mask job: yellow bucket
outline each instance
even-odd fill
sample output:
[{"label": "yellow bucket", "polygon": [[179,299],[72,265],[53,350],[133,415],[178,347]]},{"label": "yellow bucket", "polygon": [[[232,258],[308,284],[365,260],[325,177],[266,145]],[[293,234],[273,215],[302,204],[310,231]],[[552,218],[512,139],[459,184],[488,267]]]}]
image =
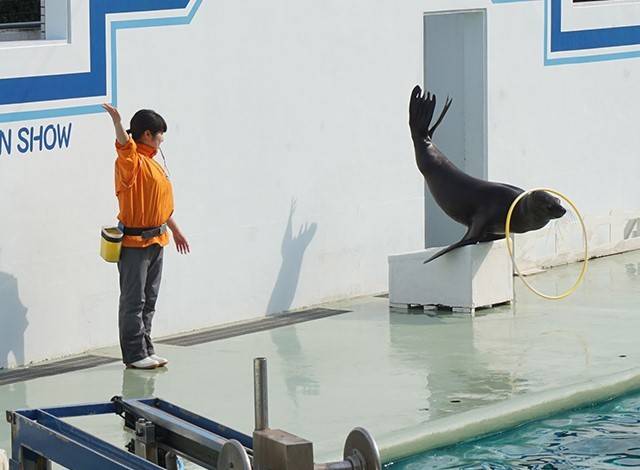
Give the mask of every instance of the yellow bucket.
[{"label": "yellow bucket", "polygon": [[103,227],[101,233],[101,238],[100,255],[106,262],[117,263],[120,258],[122,240],[124,233],[117,227]]}]

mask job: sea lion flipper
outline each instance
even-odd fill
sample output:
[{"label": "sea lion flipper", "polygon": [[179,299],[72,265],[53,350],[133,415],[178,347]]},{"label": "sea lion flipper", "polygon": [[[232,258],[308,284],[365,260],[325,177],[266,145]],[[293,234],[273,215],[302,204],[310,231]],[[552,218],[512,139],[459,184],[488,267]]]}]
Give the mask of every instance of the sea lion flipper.
[{"label": "sea lion flipper", "polygon": [[484,221],[479,218],[474,220],[472,224],[468,227],[467,231],[459,241],[441,250],[424,262],[423,265],[457,248],[477,243],[483,239]]},{"label": "sea lion flipper", "polygon": [[436,104],[435,95],[423,92],[419,85],[412,90],[409,105],[409,124],[413,139],[427,139],[429,136],[429,126],[431,122]]},{"label": "sea lion flipper", "polygon": [[441,250],[431,257],[422,263],[424,264],[428,263],[453,250],[460,247],[468,245],[477,243],[479,241],[474,238],[468,238],[464,237],[464,238],[457,242]]},{"label": "sea lion flipper", "polygon": [[[449,109],[453,101],[448,95],[443,108],[440,115],[437,120],[435,124],[428,130],[428,135],[430,139],[433,137],[433,134],[443,119],[445,115]],[[434,110],[435,108],[435,102],[434,104]]]},{"label": "sea lion flipper", "polygon": [[412,91],[409,104],[409,108],[410,124],[416,119],[418,110],[418,103],[417,98],[419,98],[421,93],[421,89],[419,85],[416,85]]},{"label": "sea lion flipper", "polygon": [[418,84],[412,91],[409,104],[409,123],[412,135],[415,138],[425,139],[431,140],[436,129],[442,121],[449,109],[452,103],[452,99],[447,96],[444,106],[439,116],[434,125],[430,127],[431,121],[437,104],[436,95],[429,92],[425,94]]}]

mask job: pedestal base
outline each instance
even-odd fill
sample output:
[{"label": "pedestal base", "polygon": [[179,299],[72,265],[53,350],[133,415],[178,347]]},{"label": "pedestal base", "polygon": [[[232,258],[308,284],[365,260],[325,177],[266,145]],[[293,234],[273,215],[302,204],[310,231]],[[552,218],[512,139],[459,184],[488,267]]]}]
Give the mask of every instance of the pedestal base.
[{"label": "pedestal base", "polygon": [[431,248],[414,252],[389,256],[389,298],[390,306],[398,308],[408,308],[422,306],[433,306],[446,307],[456,311],[474,313],[477,308],[487,307],[513,301],[513,272],[511,260],[507,251],[504,240],[494,242],[482,243],[459,248],[431,262],[423,264],[430,257],[442,248]]}]

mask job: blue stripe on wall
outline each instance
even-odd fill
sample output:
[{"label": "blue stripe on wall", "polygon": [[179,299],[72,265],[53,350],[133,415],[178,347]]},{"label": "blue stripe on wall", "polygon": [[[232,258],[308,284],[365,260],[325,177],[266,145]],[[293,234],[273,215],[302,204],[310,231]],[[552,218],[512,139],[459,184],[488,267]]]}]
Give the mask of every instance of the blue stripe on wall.
[{"label": "blue stripe on wall", "polygon": [[[189,0],[90,0],[90,71],[85,73],[78,73],[20,78],[0,79],[0,105],[90,97],[106,96],[106,54],[105,15],[112,13],[142,12],[175,9],[182,9],[188,5]],[[158,19],[159,24],[175,24],[166,19]]]},{"label": "blue stripe on wall", "polygon": [[615,27],[598,29],[562,32],[561,28],[562,12],[561,0],[551,0],[551,52],[556,52],[602,48],[607,47],[626,46],[640,44],[640,26]]}]

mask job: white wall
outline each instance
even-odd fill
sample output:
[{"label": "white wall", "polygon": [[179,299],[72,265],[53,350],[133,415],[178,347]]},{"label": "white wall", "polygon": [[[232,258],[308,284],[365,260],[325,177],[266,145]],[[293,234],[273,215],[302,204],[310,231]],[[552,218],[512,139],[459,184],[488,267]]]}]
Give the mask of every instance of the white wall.
[{"label": "white wall", "polygon": [[[525,2],[514,5],[497,5],[491,10],[489,41],[489,179],[508,181],[524,187],[548,186],[569,194],[586,214],[608,213],[611,209],[630,210],[638,208],[640,189],[636,181],[640,168],[638,153],[640,138],[634,123],[640,94],[634,82],[640,72],[638,59],[544,67],[542,62],[543,52],[542,30],[543,2]],[[508,36],[510,47],[504,47],[504,40]]]},{"label": "white wall", "polygon": [[[339,1],[262,4],[258,2],[203,2],[192,23],[185,26],[122,30],[118,34],[119,109],[127,119],[140,107],[156,108],[170,123],[164,147],[177,198],[175,216],[193,247],[190,256],[180,256],[169,246],[154,333],[160,335],[264,315],[268,306],[282,310],[386,289],[386,254],[422,246],[422,183],[412,158],[406,113],[407,93],[421,78],[422,11],[416,4],[399,10],[393,2],[344,6]],[[118,209],[113,188],[113,130],[106,113],[0,125],[3,130],[50,123],[74,123],[70,149],[0,156],[0,207],[4,229],[0,233],[0,272],[4,273],[0,365],[55,357],[117,342],[117,269],[98,258],[99,226],[113,222]],[[293,199],[297,204],[292,220],[292,238],[306,222],[316,229],[302,256],[300,244],[291,238],[283,243]],[[394,24],[407,25],[399,33]]]},{"label": "white wall", "polygon": [[[546,68],[542,64],[543,13],[540,1],[501,6],[482,1],[323,1],[204,1],[190,25],[120,30],[118,34],[118,107],[127,119],[140,107],[156,108],[170,123],[164,146],[176,195],[176,218],[193,246],[190,256],[180,256],[169,246],[154,333],[160,335],[264,315],[269,312],[313,304],[333,299],[386,290],[387,255],[423,247],[423,181],[415,165],[407,125],[407,105],[410,89],[423,78],[423,13],[436,10],[488,8],[489,177],[528,187],[543,184],[568,192],[590,214],[635,207],[639,190],[632,182],[638,170],[634,152],[640,138],[632,130],[637,91],[630,87],[639,69],[636,60]],[[0,131],[57,123],[74,125],[69,149],[0,156],[0,296],[0,367],[65,355],[117,342],[117,269],[98,258],[99,226],[113,222],[118,207],[113,192],[113,130],[106,114],[89,114],[33,121],[0,122]],[[70,55],[80,69],[86,64],[86,51],[71,52],[53,44],[44,61],[21,61],[26,74],[42,74]],[[24,109],[29,105],[0,106],[0,114]],[[290,237],[286,237],[292,200],[296,201]],[[308,223],[307,239],[293,240],[304,223]],[[75,102],[44,103],[39,107],[70,106]],[[95,97],[75,101],[94,104],[107,98]],[[0,62],[16,50],[0,49]],[[76,7],[72,0],[71,20],[77,22]],[[616,184],[603,177],[603,165]]]}]

